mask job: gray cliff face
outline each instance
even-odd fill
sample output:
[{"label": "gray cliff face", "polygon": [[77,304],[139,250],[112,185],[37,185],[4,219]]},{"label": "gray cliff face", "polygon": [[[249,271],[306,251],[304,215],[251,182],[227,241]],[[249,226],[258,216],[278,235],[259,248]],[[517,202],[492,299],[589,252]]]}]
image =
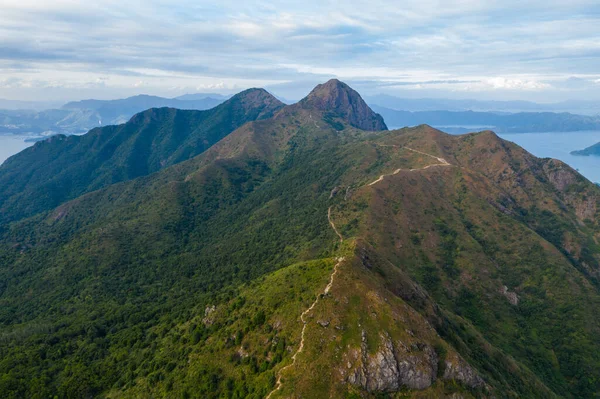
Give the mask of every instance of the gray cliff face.
[{"label": "gray cliff face", "polygon": [[400,368],[401,385],[413,389],[425,389],[432,385],[435,381],[438,370],[438,356],[434,349],[428,345],[424,344],[409,348],[403,348],[405,352],[399,352],[398,356],[405,359],[399,362]]},{"label": "gray cliff face", "polygon": [[462,359],[457,359],[459,360],[454,362],[450,361],[445,361],[445,370],[442,379],[447,380],[452,380],[460,382],[469,387],[476,388],[485,386],[484,380],[479,376],[475,370],[471,367]]},{"label": "gray cliff face", "polygon": [[549,180],[554,187],[561,192],[568,188],[571,185],[575,183],[577,179],[575,175],[565,164],[560,161],[556,160],[549,160],[544,166],[544,171]]},{"label": "gray cliff face", "polygon": [[[369,392],[397,392],[405,388],[416,390],[422,390],[430,387],[437,379],[439,358],[434,348],[427,344],[421,343],[408,346],[399,341],[395,344],[386,332],[380,333],[380,344],[377,351],[373,354],[368,354],[366,334],[363,330],[360,350],[354,350],[350,357],[354,359],[356,363],[348,362],[347,367],[349,371],[346,378],[349,383],[362,388]],[[486,385],[484,381],[473,368],[457,355],[453,355],[444,362],[445,367],[442,379],[456,381],[473,388],[480,388]]]},{"label": "gray cliff face", "polygon": [[505,296],[511,305],[516,306],[519,304],[519,298],[517,294],[518,293],[512,292],[510,291],[507,286],[502,286],[500,289],[500,293]]}]

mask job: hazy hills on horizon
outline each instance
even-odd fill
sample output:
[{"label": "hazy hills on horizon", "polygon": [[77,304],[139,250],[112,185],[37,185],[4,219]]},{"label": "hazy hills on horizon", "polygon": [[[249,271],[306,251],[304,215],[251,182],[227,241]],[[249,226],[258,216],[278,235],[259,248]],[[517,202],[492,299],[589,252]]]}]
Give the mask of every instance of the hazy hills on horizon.
[{"label": "hazy hills on horizon", "polygon": [[[453,111],[502,112],[510,113],[525,112],[566,112],[584,115],[600,115],[600,102],[596,101],[576,100],[567,100],[549,103],[541,103],[524,100],[482,100],[474,98],[464,99],[458,99],[438,97],[405,97],[381,93],[363,96],[366,103],[396,110],[416,112],[421,111],[436,111],[440,110]],[[28,101],[4,99],[0,98],[0,110],[25,110],[32,109],[37,111],[60,108],[65,105],[91,101],[116,101],[120,99],[97,100],[89,99],[70,101]],[[213,92],[198,92],[180,95],[172,98],[145,94],[136,95],[123,98],[127,99],[142,96],[160,98],[167,100],[194,101],[209,98],[224,101],[235,94],[225,94]],[[286,104],[296,103],[299,99],[287,99],[279,95],[276,87],[271,90],[268,86],[266,89]]]},{"label": "hazy hills on horizon", "polygon": [[498,133],[563,132],[593,130],[600,130],[600,116],[594,116],[576,115],[568,113],[536,112],[502,113],[466,111],[400,111],[373,105],[373,109],[382,115],[388,124],[395,127],[414,126],[422,124],[427,124],[437,127],[444,128],[451,133],[465,133],[484,128],[488,128]]},{"label": "hazy hills on horizon", "polygon": [[467,99],[425,98],[405,98],[384,94],[369,96],[365,96],[365,100],[368,103],[391,109],[402,111],[418,112],[423,111],[464,111],[506,113],[537,112],[569,113],[592,116],[596,115],[600,115],[600,102],[596,101],[574,100],[569,100],[552,103],[538,103],[530,101],[518,100],[489,100]]},{"label": "hazy hills on horizon", "polygon": [[[39,143],[0,167],[0,179],[12,180],[15,185],[0,184],[0,193],[10,192],[26,208],[36,201],[36,194],[22,195],[46,182],[33,179],[44,168],[65,170],[60,181],[44,191],[55,197],[57,206],[19,214],[12,205],[1,209],[0,239],[0,397],[65,397],[306,398],[451,397],[593,397],[600,389],[600,321],[596,316],[600,307],[600,189],[560,161],[538,158],[489,131],[455,137],[425,125],[389,131],[383,120],[353,89],[336,79],[319,86],[298,103],[285,106],[261,89],[216,107],[226,112],[153,109],[137,114],[125,125],[95,129],[77,141],[62,137]],[[48,158],[34,156],[52,148],[74,157],[81,150],[92,155],[76,168],[66,170],[48,150]],[[84,182],[76,199],[58,196],[71,181]],[[182,148],[189,148],[190,138],[205,145],[188,157],[172,157]],[[120,177],[111,184],[89,187],[90,177]],[[122,172],[144,164],[144,173],[124,176]]]},{"label": "hazy hills on horizon", "polygon": [[111,100],[85,100],[66,103],[60,108],[40,111],[19,109],[13,110],[4,110],[0,108],[0,133],[28,135],[33,137],[46,136],[57,134],[82,134],[95,127],[121,124],[127,122],[133,115],[151,108],[158,108],[167,107],[184,110],[205,110],[213,108],[227,100],[226,96],[211,97],[207,94],[195,94],[193,95],[186,95],[171,99],[155,96],[139,95],[123,99]]},{"label": "hazy hills on horizon", "polygon": [[[375,95],[367,98],[366,102],[373,107],[378,109],[389,125],[397,127],[408,126],[415,126],[422,123],[443,127],[461,126],[466,128],[454,128],[451,132],[460,133],[470,131],[468,127],[489,127],[501,132],[575,131],[599,129],[598,116],[600,105],[593,102],[574,101],[552,104],[540,104],[523,101],[493,101],[430,99],[405,99],[387,95]],[[0,103],[0,133],[27,135],[34,137],[47,136],[55,134],[81,134],[97,126],[126,123],[134,114],[150,108],[170,107],[180,109],[193,109],[200,110],[209,109],[225,101],[229,96],[212,93],[197,93],[179,96],[172,99],[146,95],[139,95],[123,99],[111,100],[86,100],[70,102],[57,109],[41,110],[3,109]],[[571,110],[578,109],[589,115],[580,115],[564,112],[565,109]],[[288,104],[293,102],[276,96],[280,100]]]}]

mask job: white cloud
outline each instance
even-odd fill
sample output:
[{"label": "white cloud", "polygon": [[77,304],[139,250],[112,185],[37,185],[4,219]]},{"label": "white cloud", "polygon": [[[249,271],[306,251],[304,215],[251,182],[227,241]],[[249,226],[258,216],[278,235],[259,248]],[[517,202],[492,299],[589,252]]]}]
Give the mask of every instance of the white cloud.
[{"label": "white cloud", "polygon": [[[390,7],[387,0],[350,0],[345,2],[320,0],[268,2],[261,0],[244,2],[225,0],[220,3],[205,0],[170,2],[164,0],[130,1],[105,0],[93,3],[81,0],[58,0],[51,2],[28,0],[4,0],[0,5],[0,76],[16,79],[10,90],[19,85],[32,89],[43,86],[130,88],[143,81],[143,90],[154,91],[202,87],[226,90],[296,80],[319,80],[334,76],[350,80],[394,82],[422,90],[435,88],[495,92],[505,90],[527,93],[556,90],[563,86],[551,83],[577,76],[598,83],[596,60],[600,51],[598,4],[589,0],[560,1],[556,0],[507,1],[461,0],[407,0],[399,7]],[[0,89],[7,89],[8,84],[0,82]]]},{"label": "white cloud", "polygon": [[196,90],[198,91],[211,90],[219,90],[230,89],[234,88],[233,86],[229,86],[224,82],[217,82],[219,83],[208,84],[204,84],[196,86]]},{"label": "white cloud", "polygon": [[482,83],[489,85],[493,89],[521,90],[539,90],[549,88],[552,86],[548,83],[544,83],[532,80],[515,79],[511,79],[502,77],[494,77],[496,78],[487,79]]}]

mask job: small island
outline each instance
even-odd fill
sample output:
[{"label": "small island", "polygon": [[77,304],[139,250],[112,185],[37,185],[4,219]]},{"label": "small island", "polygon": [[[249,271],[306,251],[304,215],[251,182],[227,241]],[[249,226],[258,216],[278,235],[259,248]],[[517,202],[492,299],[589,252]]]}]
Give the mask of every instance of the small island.
[{"label": "small island", "polygon": [[600,156],[600,142],[581,150],[572,151],[570,155],[583,156]]}]

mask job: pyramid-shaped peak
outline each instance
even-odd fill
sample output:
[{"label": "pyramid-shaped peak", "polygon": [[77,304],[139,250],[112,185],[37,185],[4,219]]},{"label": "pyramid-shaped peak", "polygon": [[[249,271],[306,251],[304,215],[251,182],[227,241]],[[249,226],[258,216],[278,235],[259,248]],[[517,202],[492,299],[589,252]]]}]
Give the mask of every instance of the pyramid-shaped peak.
[{"label": "pyramid-shaped peak", "polygon": [[243,91],[231,97],[228,101],[238,101],[242,100],[249,101],[254,101],[267,102],[280,105],[284,105],[274,96],[264,89],[260,88],[251,88]]},{"label": "pyramid-shaped peak", "polygon": [[314,89],[321,88],[327,88],[331,89],[336,88],[340,88],[346,90],[352,90],[353,92],[353,89],[345,83],[339,80],[334,78],[335,79],[331,79],[325,83],[321,84],[320,84]]},{"label": "pyramid-shaped peak", "polygon": [[284,104],[266,90],[258,88],[252,88],[243,91],[235,95],[217,107],[226,108],[234,107],[244,114],[249,115],[255,115],[251,118],[257,120],[270,118],[278,111],[286,105]]},{"label": "pyramid-shaped peak", "polygon": [[331,112],[344,119],[353,126],[365,130],[373,131],[388,130],[382,117],[376,113],[365,103],[360,94],[344,83],[336,79],[332,79],[327,82],[319,85],[314,88],[309,95],[302,100],[299,104],[305,109],[312,109],[327,112]]},{"label": "pyramid-shaped peak", "polygon": [[325,83],[317,85],[304,100],[307,101],[319,99],[330,100],[334,100],[346,97],[347,98],[359,99],[363,101],[359,94],[348,85],[337,79],[331,79]]}]

